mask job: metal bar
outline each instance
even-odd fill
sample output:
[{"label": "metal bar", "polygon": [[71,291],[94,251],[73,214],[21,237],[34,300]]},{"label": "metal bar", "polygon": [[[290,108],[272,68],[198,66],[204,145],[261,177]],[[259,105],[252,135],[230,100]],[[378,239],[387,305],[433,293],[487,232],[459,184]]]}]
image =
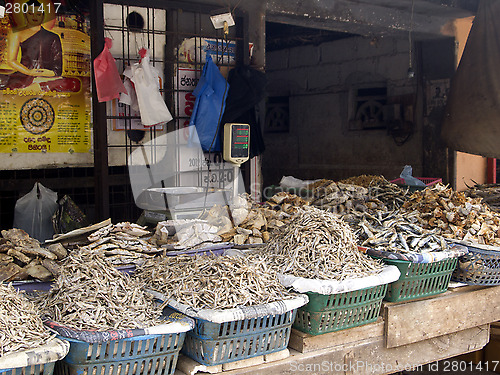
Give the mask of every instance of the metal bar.
[{"label": "metal bar", "polygon": [[[98,102],[97,94],[96,90],[92,90],[92,111],[93,131],[94,149],[95,193],[96,215],[99,220],[105,219],[109,217],[109,181],[108,170],[107,135],[106,104]],[[91,60],[93,61],[100,53],[104,46],[104,25],[103,0],[90,0],[91,46]],[[95,80],[92,74],[92,86],[95,87]]]}]

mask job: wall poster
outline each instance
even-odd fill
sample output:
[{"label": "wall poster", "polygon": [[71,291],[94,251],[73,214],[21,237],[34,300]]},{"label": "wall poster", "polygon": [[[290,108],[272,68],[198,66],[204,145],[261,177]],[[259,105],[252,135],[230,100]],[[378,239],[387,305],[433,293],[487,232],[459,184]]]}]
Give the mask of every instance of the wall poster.
[{"label": "wall poster", "polygon": [[39,152],[62,153],[82,153],[89,152],[91,145],[90,43],[89,22],[79,15],[65,15],[60,13],[61,4],[50,0],[7,0],[5,16],[0,19],[0,153],[24,153]]}]

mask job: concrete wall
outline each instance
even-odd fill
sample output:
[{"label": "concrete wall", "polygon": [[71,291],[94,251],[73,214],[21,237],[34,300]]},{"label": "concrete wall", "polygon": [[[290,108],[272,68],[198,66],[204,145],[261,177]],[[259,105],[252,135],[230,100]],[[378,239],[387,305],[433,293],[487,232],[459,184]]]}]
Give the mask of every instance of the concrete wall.
[{"label": "concrete wall", "polygon": [[415,124],[414,133],[404,145],[398,146],[386,130],[349,130],[349,124],[352,88],[358,85],[376,86],[385,81],[389,98],[415,97],[417,81],[406,78],[409,65],[408,41],[390,38],[376,39],[355,37],[313,46],[305,46],[266,53],[266,71],[269,81],[268,96],[289,96],[290,114],[289,133],[265,133],[266,151],[263,156],[264,185],[277,184],[283,175],[291,175],[303,179],[326,178],[338,179],[361,174],[382,174],[389,178],[397,178],[405,163],[412,165],[415,177],[422,174],[422,133],[420,124]]}]

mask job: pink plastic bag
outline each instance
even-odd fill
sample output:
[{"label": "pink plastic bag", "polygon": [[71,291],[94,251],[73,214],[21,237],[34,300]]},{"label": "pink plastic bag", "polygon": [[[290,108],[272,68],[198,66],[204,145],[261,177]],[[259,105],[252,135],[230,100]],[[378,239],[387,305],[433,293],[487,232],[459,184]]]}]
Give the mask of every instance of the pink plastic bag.
[{"label": "pink plastic bag", "polygon": [[94,71],[98,101],[101,102],[109,101],[116,98],[119,98],[121,92],[126,93],[127,92],[120,78],[115,61],[110,52],[109,49],[112,45],[111,39],[105,37],[105,45],[103,50],[99,56],[94,61]]}]

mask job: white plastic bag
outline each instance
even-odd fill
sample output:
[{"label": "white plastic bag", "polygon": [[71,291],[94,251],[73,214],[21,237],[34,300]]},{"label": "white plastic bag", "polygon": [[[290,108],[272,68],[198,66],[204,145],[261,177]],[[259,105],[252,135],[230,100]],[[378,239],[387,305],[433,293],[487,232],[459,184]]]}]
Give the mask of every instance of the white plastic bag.
[{"label": "white plastic bag", "polygon": [[57,200],[57,193],[49,189],[44,187],[41,183],[37,182],[29,193],[18,199],[15,206],[13,227],[21,229],[28,233],[31,237],[43,242],[47,239],[52,239],[54,232],[52,221],[52,217],[58,207]]}]

